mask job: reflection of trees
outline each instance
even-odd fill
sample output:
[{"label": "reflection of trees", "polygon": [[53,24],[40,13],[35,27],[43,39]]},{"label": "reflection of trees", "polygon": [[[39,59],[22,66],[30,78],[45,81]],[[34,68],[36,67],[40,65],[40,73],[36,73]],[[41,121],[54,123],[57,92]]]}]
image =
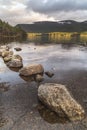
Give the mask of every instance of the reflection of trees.
[{"label": "reflection of trees", "polygon": [[71,44],[69,43],[74,43],[87,42],[87,33],[85,32],[51,32],[47,33],[28,33],[28,35],[29,41],[34,42],[38,44],[53,43],[63,43],[63,44],[67,43]]},{"label": "reflection of trees", "polygon": [[16,38],[20,39],[19,38],[21,39],[26,38],[27,35],[26,34],[22,29],[18,27],[14,27],[5,22],[4,23],[1,19],[0,22],[0,40],[4,41],[2,40],[5,39],[18,39]]},{"label": "reflection of trees", "polygon": [[73,42],[73,40],[77,42],[80,41],[80,33],[74,33],[71,35],[71,39]]},{"label": "reflection of trees", "polygon": [[50,41],[49,40],[49,34],[47,33],[42,33],[41,37],[41,41],[46,42]]}]

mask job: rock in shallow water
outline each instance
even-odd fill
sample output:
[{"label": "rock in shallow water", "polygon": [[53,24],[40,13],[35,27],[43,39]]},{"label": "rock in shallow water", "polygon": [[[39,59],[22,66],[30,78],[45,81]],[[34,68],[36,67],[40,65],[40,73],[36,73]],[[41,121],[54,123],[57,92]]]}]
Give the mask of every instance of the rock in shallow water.
[{"label": "rock in shallow water", "polygon": [[8,55],[8,56],[3,58],[4,62],[8,62],[11,61],[12,57],[13,56]]},{"label": "rock in shallow water", "polygon": [[80,104],[77,103],[72,97],[64,85],[59,84],[47,83],[45,84],[43,84],[39,86],[38,91],[38,96],[40,101],[46,105],[52,110],[56,112],[60,117],[66,117],[70,120],[73,121],[80,120],[84,118],[85,113],[83,109]]},{"label": "rock in shallow water", "polygon": [[43,76],[39,74],[38,73],[35,77],[35,81],[38,82],[42,82],[43,80]]},{"label": "rock in shallow water", "polygon": [[50,78],[54,76],[54,73],[47,71],[45,73],[49,78],[50,76]]},{"label": "rock in shallow water", "polygon": [[23,65],[22,61],[16,60],[12,60],[8,62],[7,65],[8,67],[19,68],[23,66]]},{"label": "rock in shallow water", "polygon": [[13,51],[4,51],[3,50],[2,55],[3,58],[8,56],[12,56],[13,55]]},{"label": "rock in shallow water", "polygon": [[[19,68],[23,66],[22,59],[23,58],[19,55],[14,55],[11,57],[4,58],[4,61],[7,61],[8,59],[9,62],[7,64],[8,67]],[[10,60],[11,61],[9,61],[9,60]]]},{"label": "rock in shallow water", "polygon": [[12,56],[12,60],[17,60],[22,61],[22,57],[19,55],[16,54]]},{"label": "rock in shallow water", "polygon": [[20,75],[27,76],[29,76],[37,74],[42,74],[44,71],[44,69],[42,65],[40,64],[32,64],[34,65],[29,65],[25,67],[24,66],[21,70],[20,68],[19,74],[20,72]]},{"label": "rock in shallow water", "polygon": [[14,48],[16,51],[21,51],[22,49],[18,47]]},{"label": "rock in shallow water", "polygon": [[5,51],[9,51],[9,47],[7,46],[0,46],[0,56],[2,56],[2,53]]}]

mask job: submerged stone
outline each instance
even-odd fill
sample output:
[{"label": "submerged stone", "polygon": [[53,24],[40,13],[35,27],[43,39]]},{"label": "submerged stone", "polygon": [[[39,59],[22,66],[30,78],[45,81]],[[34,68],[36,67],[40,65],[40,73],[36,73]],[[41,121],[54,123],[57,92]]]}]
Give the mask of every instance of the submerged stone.
[{"label": "submerged stone", "polygon": [[54,76],[54,73],[47,71],[45,73],[49,78],[50,76],[50,78]]},{"label": "submerged stone", "polygon": [[38,83],[39,82],[43,81],[43,76],[39,74],[38,73],[35,77],[35,79]]},{"label": "submerged stone", "polygon": [[14,48],[16,51],[21,51],[22,49],[18,47]]}]

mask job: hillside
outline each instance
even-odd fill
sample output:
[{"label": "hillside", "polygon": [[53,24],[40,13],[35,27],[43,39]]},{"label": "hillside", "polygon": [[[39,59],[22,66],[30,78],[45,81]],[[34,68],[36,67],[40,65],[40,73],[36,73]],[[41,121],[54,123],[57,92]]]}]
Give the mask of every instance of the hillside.
[{"label": "hillside", "polygon": [[27,32],[40,33],[56,32],[80,32],[87,31],[87,21],[82,22],[78,22],[71,20],[67,20],[63,21],[55,22],[48,21],[36,22],[32,24],[19,24],[15,27],[20,27],[22,29]]}]

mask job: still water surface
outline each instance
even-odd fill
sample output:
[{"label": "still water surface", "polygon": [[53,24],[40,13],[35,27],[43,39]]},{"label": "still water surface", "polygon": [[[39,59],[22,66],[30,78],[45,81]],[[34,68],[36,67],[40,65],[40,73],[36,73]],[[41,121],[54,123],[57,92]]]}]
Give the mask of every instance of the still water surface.
[{"label": "still water surface", "polygon": [[[18,71],[19,70],[13,69],[13,70],[8,68],[1,57],[0,58],[0,130],[87,130],[87,118],[80,122],[76,122],[72,123],[68,121],[65,119],[61,119],[54,113],[50,111],[41,104],[38,100],[37,95],[37,91],[38,83],[32,81],[28,78],[20,77]],[[28,64],[37,63],[41,63],[44,67],[45,71],[51,71],[55,74],[54,75],[51,79],[45,75],[44,76],[44,81],[41,83],[48,83],[46,82],[56,83],[60,83],[66,85],[70,92],[77,101],[82,105],[85,110],[87,116],[87,47],[79,46],[80,45],[54,44],[49,44],[41,45],[33,43],[21,43],[13,42],[15,43],[10,43],[8,44],[15,54],[18,54],[22,56],[23,60],[23,64],[24,66]],[[13,49],[16,47],[21,47],[23,51],[17,52]]]}]

